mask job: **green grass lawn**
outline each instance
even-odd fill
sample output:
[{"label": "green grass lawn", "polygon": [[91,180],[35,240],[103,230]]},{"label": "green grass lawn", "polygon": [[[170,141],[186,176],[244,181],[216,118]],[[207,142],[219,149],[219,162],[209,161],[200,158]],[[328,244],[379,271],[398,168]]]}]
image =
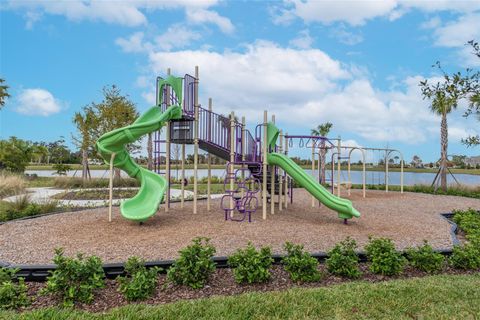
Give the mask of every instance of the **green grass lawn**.
[{"label": "green grass lawn", "polygon": [[[79,190],[71,190],[67,191],[57,194],[52,197],[54,199],[60,200],[64,199],[69,200],[109,200],[109,189],[99,190]],[[113,199],[126,198],[130,198],[134,196],[138,193],[138,188],[126,190],[118,189],[113,189]],[[224,184],[211,184],[211,194],[218,194],[224,192]],[[198,195],[207,195],[207,184],[198,184]],[[185,190],[193,191],[193,185],[189,184],[191,185],[186,186]],[[174,189],[180,189],[181,185],[173,184],[171,187]]]},{"label": "green grass lawn", "polygon": [[[54,170],[52,166],[53,165],[49,165],[43,164],[45,165],[28,165],[25,170]],[[108,170],[110,166],[106,165],[91,165],[89,166],[90,170]],[[69,164],[74,172],[75,169],[76,170],[81,170],[83,165],[79,164]],[[211,165],[212,170],[213,169],[225,169],[226,165],[224,164],[222,165]],[[197,169],[207,169],[207,165],[205,164],[199,164]],[[193,169],[193,164],[186,164],[184,169]],[[171,165],[171,171],[175,171],[177,167],[176,165]],[[141,167],[147,168],[146,164]],[[180,169],[180,164],[178,167],[179,171]],[[162,170],[164,169],[162,166]]]},{"label": "green grass lawn", "polygon": [[307,319],[478,319],[480,312],[480,273],[472,275],[444,275],[376,283],[360,282],[353,282],[330,287],[310,289],[293,289],[281,292],[261,293],[251,293],[229,297],[217,297],[199,300],[185,301],[164,305],[149,306],[140,304],[127,306],[111,310],[103,314],[96,314],[66,309],[47,309],[19,314],[12,312],[0,312],[0,318],[7,319],[158,319]]}]

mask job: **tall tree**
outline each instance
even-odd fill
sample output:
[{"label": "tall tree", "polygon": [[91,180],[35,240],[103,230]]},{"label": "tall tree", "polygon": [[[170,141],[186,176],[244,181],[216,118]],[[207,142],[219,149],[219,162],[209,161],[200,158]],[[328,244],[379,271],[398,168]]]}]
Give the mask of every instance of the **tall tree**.
[{"label": "tall tree", "polygon": [[32,147],[31,142],[22,140],[12,136],[7,140],[0,140],[0,167],[13,172],[23,173],[32,156]]},{"label": "tall tree", "polygon": [[5,104],[5,99],[9,98],[10,96],[8,93],[8,86],[3,83],[5,83],[5,79],[0,78],[0,110],[2,109]]},{"label": "tall tree", "polygon": [[[326,150],[325,140],[321,139],[320,152],[320,158],[321,164],[320,162],[321,178],[321,183],[325,183],[326,179],[325,178],[325,167],[327,148]],[[329,122],[326,122],[319,125],[315,128],[310,131],[313,136],[317,136],[326,137],[330,131],[333,126],[333,124]]]},{"label": "tall tree", "polygon": [[[465,114],[465,118],[471,115],[475,115],[480,122],[480,70],[465,78],[466,86],[465,84],[466,89],[469,93],[469,106]],[[480,146],[480,135],[475,135],[469,136],[463,140],[462,138],[462,142],[469,147],[476,146]],[[467,43],[472,47],[473,50],[472,54],[480,59],[480,44],[472,40]]]},{"label": "tall tree", "polygon": [[10,97],[9,93],[8,92],[9,86],[5,85],[5,80],[1,78],[0,79],[0,110],[2,109],[5,103],[5,100]]},{"label": "tall tree", "polygon": [[469,84],[470,70],[467,69],[467,74],[462,74],[461,72],[457,72],[450,75],[442,69],[440,62],[437,61],[435,65],[443,74],[443,79],[434,83],[430,83],[427,79],[420,82],[421,92],[424,99],[429,99],[431,102],[429,107],[431,111],[441,117],[440,135],[441,139],[440,166],[439,170],[440,182],[440,186],[443,191],[447,191],[447,180],[448,162],[447,158],[448,152],[448,130],[447,115],[458,106],[459,100],[467,97]]},{"label": "tall tree", "polygon": [[70,159],[71,152],[67,146],[65,145],[65,141],[64,137],[59,137],[61,138],[57,140],[46,144],[46,145],[50,159],[50,161],[56,164],[60,164],[64,163]]},{"label": "tall tree", "polygon": [[36,160],[38,164],[42,163],[42,160],[47,158],[49,151],[48,153],[48,148],[43,144],[42,143],[34,142],[32,146],[32,157]]},{"label": "tall tree", "polygon": [[96,131],[98,124],[99,120],[96,113],[91,106],[85,106],[81,112],[77,112],[74,116],[73,121],[77,128],[79,135],[78,137],[72,135],[72,138],[77,147],[80,149],[82,157],[82,179],[86,179],[89,178],[89,167],[88,160],[89,154],[94,154],[94,147],[96,135]]},{"label": "tall tree", "polygon": [[432,102],[430,106],[430,110],[435,114],[441,116],[440,134],[441,138],[440,171],[439,170],[440,180],[440,185],[442,190],[445,191],[447,190],[448,146],[448,129],[447,116],[453,109],[457,107],[457,100],[453,98],[446,96],[443,91],[438,91],[433,98]]},{"label": "tall tree", "polygon": [[[114,85],[104,87],[102,91],[103,95],[103,100],[99,103],[93,102],[83,108],[82,112],[75,114],[73,121],[76,124],[79,136],[74,138],[77,145],[82,150],[82,165],[83,163],[82,177],[87,177],[88,157],[98,157],[95,151],[95,141],[102,135],[108,132],[131,124],[139,116],[135,104],[131,101],[127,95],[123,95],[118,87]],[[137,143],[127,145],[128,152],[135,153],[140,149],[140,145]],[[115,178],[120,178],[120,170],[115,168]]]}]

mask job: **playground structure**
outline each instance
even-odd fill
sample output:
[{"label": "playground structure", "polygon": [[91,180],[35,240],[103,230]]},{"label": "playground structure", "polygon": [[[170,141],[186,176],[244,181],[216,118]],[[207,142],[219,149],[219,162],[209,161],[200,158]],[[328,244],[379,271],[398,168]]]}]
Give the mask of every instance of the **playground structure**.
[{"label": "playground structure", "polygon": [[[244,116],[239,122],[233,111],[228,117],[212,112],[212,98],[209,99],[208,108],[201,107],[198,97],[199,85],[199,69],[195,67],[195,76],[173,77],[168,69],[166,79],[158,77],[156,87],[156,104],[129,126],[117,129],[102,136],[97,142],[97,149],[112,170],[115,166],[140,181],[141,187],[137,195],[121,203],[121,213],[127,219],[142,222],[155,213],[163,199],[166,212],[170,207],[171,155],[171,144],[181,145],[181,181],[185,181],[185,159],[186,145],[193,145],[193,213],[197,214],[198,188],[198,164],[200,149],[207,152],[207,211],[211,211],[211,171],[212,155],[226,160],[225,195],[222,199],[221,206],[227,220],[243,221],[258,209],[260,202],[262,209],[262,218],[267,220],[268,202],[270,206],[270,213],[274,215],[276,208],[281,211],[293,202],[293,180],[312,195],[312,206],[316,205],[315,200],[333,210],[338,212],[338,216],[346,221],[354,217],[359,217],[360,213],[354,209],[350,201],[341,198],[341,186],[351,185],[350,172],[350,159],[353,151],[360,150],[363,156],[363,194],[365,198],[365,150],[374,150],[374,148],[366,148],[342,146],[341,140],[317,136],[298,136],[285,134],[275,126],[275,115],[269,123],[268,112],[264,110],[264,121],[256,126],[253,134],[247,129]],[[135,141],[144,135],[154,133],[153,172],[136,165],[126,151],[125,144]],[[315,174],[315,157],[318,153],[318,181],[288,157],[289,147],[293,147],[293,141],[298,140],[300,145],[304,139],[308,139],[306,146],[312,148],[312,174]],[[326,165],[320,161],[331,150],[331,180],[320,174],[320,168]],[[341,160],[348,158],[342,156],[341,149],[349,150],[348,161],[348,181],[341,181]],[[185,184],[181,183],[180,207],[184,208],[185,192]],[[331,193],[321,185],[328,182],[331,187]],[[388,156],[396,150],[383,148]],[[112,194],[112,175],[110,176],[110,199]],[[337,182],[334,181],[335,166],[337,166]],[[236,212],[244,215],[240,219],[235,216]],[[109,221],[111,221],[111,204],[109,210]],[[385,169],[388,177],[388,161]],[[386,191],[388,191],[388,180],[386,180]]]}]

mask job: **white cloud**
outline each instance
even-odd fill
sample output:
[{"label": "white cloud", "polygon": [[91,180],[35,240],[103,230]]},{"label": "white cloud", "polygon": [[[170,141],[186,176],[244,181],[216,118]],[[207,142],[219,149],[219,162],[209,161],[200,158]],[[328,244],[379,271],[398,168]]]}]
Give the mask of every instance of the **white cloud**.
[{"label": "white cloud", "polygon": [[474,136],[478,134],[479,133],[472,129],[468,129],[458,124],[458,126],[449,126],[448,135],[450,141],[454,141],[457,142],[461,140],[461,139],[465,139],[468,136]]},{"label": "white cloud", "polygon": [[306,22],[320,22],[326,24],[330,24],[334,22],[345,22],[353,26],[357,26],[365,24],[366,21],[380,16],[386,16],[397,6],[397,2],[395,0],[373,1],[343,1],[308,1],[294,0],[288,2],[294,5],[290,12],[304,20]]},{"label": "white cloud", "polygon": [[314,41],[315,40],[311,37],[308,29],[306,29],[299,32],[298,36],[290,41],[289,44],[294,47],[301,49],[307,49],[311,48],[312,45]]},{"label": "white cloud", "polygon": [[164,50],[169,51],[176,48],[183,48],[189,46],[195,41],[200,39],[201,35],[180,24],[174,24],[167,29],[163,34],[154,37],[149,41],[145,40],[145,34],[142,32],[136,32],[126,38],[116,38],[115,43],[122,48],[123,51],[129,53],[148,53],[154,50]]},{"label": "white cloud", "polygon": [[338,41],[347,45],[355,45],[363,41],[363,37],[361,34],[355,33],[348,31],[347,30],[343,24],[341,25],[332,27],[330,31],[330,36],[336,38]]},{"label": "white cloud", "polygon": [[157,47],[163,50],[170,50],[174,48],[183,48],[190,45],[192,42],[201,38],[201,35],[182,25],[177,24],[168,28],[165,33],[155,38],[155,43]]},{"label": "white cloud", "polygon": [[365,24],[369,20],[377,18],[387,18],[391,20],[397,19],[410,10],[415,9],[429,13],[441,11],[453,11],[463,13],[470,13],[480,9],[480,1],[450,1],[446,0],[428,1],[412,1],[390,0],[379,1],[371,0],[346,0],[332,1],[302,0],[286,0],[284,3],[284,8],[276,8],[272,11],[273,21],[278,23],[289,22],[296,16],[308,23],[313,22],[319,22],[325,24],[330,24],[336,22],[343,22],[353,26],[360,26]]},{"label": "white cloud", "polygon": [[469,14],[462,16],[457,20],[453,22],[448,23],[435,29],[435,38],[436,36],[435,44],[439,46],[448,47],[459,47],[464,45],[467,41],[480,38],[480,13],[475,14]]},{"label": "white cloud", "polygon": [[271,42],[260,41],[248,46],[243,53],[227,51],[223,53],[207,51],[193,51],[157,52],[149,54],[151,72],[156,74],[163,73],[167,67],[171,67],[174,74],[191,73],[191,68],[196,65],[201,66],[200,78],[203,84],[202,89],[204,95],[213,97],[220,102],[224,111],[242,108],[256,112],[259,108],[287,103],[284,96],[289,96],[288,101],[306,102],[311,97],[320,95],[336,88],[335,80],[346,79],[350,77],[349,72],[343,69],[340,63],[332,59],[320,50],[296,50],[279,47]]},{"label": "white cloud", "polygon": [[199,12],[200,16],[196,18],[203,21],[197,21],[198,23],[203,22],[215,23],[226,32],[233,31],[233,26],[228,18],[223,17],[213,11],[205,10],[218,3],[218,0],[173,0],[159,1],[137,0],[115,1],[93,0],[76,0],[62,1],[40,0],[33,1],[29,0],[10,0],[4,7],[8,9],[25,11],[26,27],[31,28],[40,18],[42,14],[61,15],[72,21],[82,21],[86,20],[97,21],[128,26],[133,27],[147,24],[148,20],[144,12],[149,11],[183,8],[188,11]]},{"label": "white cloud", "polygon": [[[200,87],[201,101],[205,102],[208,97],[213,97],[216,112],[227,113],[233,110],[240,115],[246,115],[250,124],[260,121],[264,109],[276,114],[278,121],[293,127],[310,128],[327,120],[333,122],[335,131],[352,133],[371,141],[384,142],[401,142],[409,144],[418,144],[438,135],[438,118],[428,110],[428,102],[422,99],[418,85],[421,77],[407,77],[397,87],[384,91],[376,89],[366,77],[366,72],[358,72],[358,67],[345,65],[317,49],[306,49],[298,50],[282,47],[270,42],[258,41],[247,46],[243,52],[226,51],[221,53],[203,50],[182,50],[173,52],[157,51],[149,53],[149,74],[163,74],[167,68],[171,67],[174,74],[192,73],[194,65],[200,65]],[[154,93],[150,91],[144,92],[144,96],[150,103],[154,103]]]},{"label": "white cloud", "polygon": [[197,24],[211,23],[217,25],[222,32],[228,34],[233,33],[235,29],[231,21],[227,18],[219,15],[217,12],[200,8],[195,9],[186,9],[187,20],[192,23]]},{"label": "white cloud", "polygon": [[420,26],[424,28],[429,28],[433,30],[432,35],[433,41],[435,46],[450,48],[455,49],[455,56],[457,63],[465,67],[476,67],[480,66],[480,59],[473,55],[471,47],[465,44],[470,40],[480,38],[480,12],[476,13],[468,13],[461,16],[457,19],[453,21],[442,23],[439,18],[433,18]]},{"label": "white cloud", "polygon": [[32,26],[37,19],[31,19],[31,17],[36,17],[36,14],[44,13],[54,15],[63,15],[69,20],[73,21],[92,20],[103,21],[109,23],[114,23],[129,26],[136,26],[144,24],[148,21],[144,14],[138,9],[143,5],[132,1],[123,2],[99,1],[47,1],[43,0],[35,1],[23,1],[9,1],[9,7],[13,9],[23,9],[27,10],[27,26]]},{"label": "white cloud", "polygon": [[421,29],[433,29],[437,28],[441,26],[441,21],[440,17],[436,16],[422,23],[420,26]]},{"label": "white cloud", "polygon": [[142,32],[136,32],[129,37],[127,38],[116,38],[115,43],[121,47],[124,52],[131,53],[135,53],[144,52],[149,50],[148,46],[149,45],[144,43],[144,33]]},{"label": "white cloud", "polygon": [[436,12],[441,11],[453,11],[461,13],[466,13],[475,11],[480,9],[480,2],[475,0],[458,0],[454,1],[450,0],[415,0],[417,1],[409,0],[397,1],[401,7],[408,9],[418,9],[428,13]]},{"label": "white cloud", "polygon": [[23,89],[17,98],[17,102],[16,111],[22,114],[29,115],[35,115],[48,116],[52,114],[58,113],[62,108],[63,103],[59,100],[55,98],[50,92],[44,89],[35,88],[37,89]]}]

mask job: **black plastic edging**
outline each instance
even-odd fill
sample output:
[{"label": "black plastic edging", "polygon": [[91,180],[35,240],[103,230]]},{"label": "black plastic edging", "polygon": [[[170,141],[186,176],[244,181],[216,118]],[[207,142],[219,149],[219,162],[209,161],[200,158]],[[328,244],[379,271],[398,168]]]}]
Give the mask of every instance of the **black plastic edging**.
[{"label": "black plastic edging", "polygon": [[[56,266],[52,264],[38,265],[18,265],[5,263],[0,261],[0,266],[10,268],[18,268],[17,277],[24,277],[26,281],[39,282],[45,281],[50,274],[50,272],[56,269]],[[102,265],[107,278],[112,279],[124,274],[124,263],[110,263]],[[175,260],[158,260],[156,261],[149,261],[145,263],[146,267],[161,267],[164,272],[171,267]],[[451,223],[451,234],[454,245],[459,244],[459,241],[456,236],[458,229],[457,225],[449,219],[455,214],[451,213],[440,214]],[[215,263],[217,268],[228,268],[228,257],[224,256],[217,256],[212,259]],[[310,254],[322,264],[328,257],[326,252],[318,252]],[[281,264],[281,260],[286,255],[279,254],[275,254],[271,256],[274,260],[274,264]],[[441,249],[435,251],[445,256],[451,255],[452,251],[451,249]],[[367,257],[365,252],[357,252],[360,262],[367,262]],[[405,251],[401,253],[405,256]]]},{"label": "black plastic edging", "polygon": [[449,222],[451,226],[450,231],[451,236],[453,245],[456,246],[461,244],[457,236],[458,232],[458,227],[457,225],[452,219],[455,214],[453,213],[442,213],[444,214],[440,214],[440,216]]}]

